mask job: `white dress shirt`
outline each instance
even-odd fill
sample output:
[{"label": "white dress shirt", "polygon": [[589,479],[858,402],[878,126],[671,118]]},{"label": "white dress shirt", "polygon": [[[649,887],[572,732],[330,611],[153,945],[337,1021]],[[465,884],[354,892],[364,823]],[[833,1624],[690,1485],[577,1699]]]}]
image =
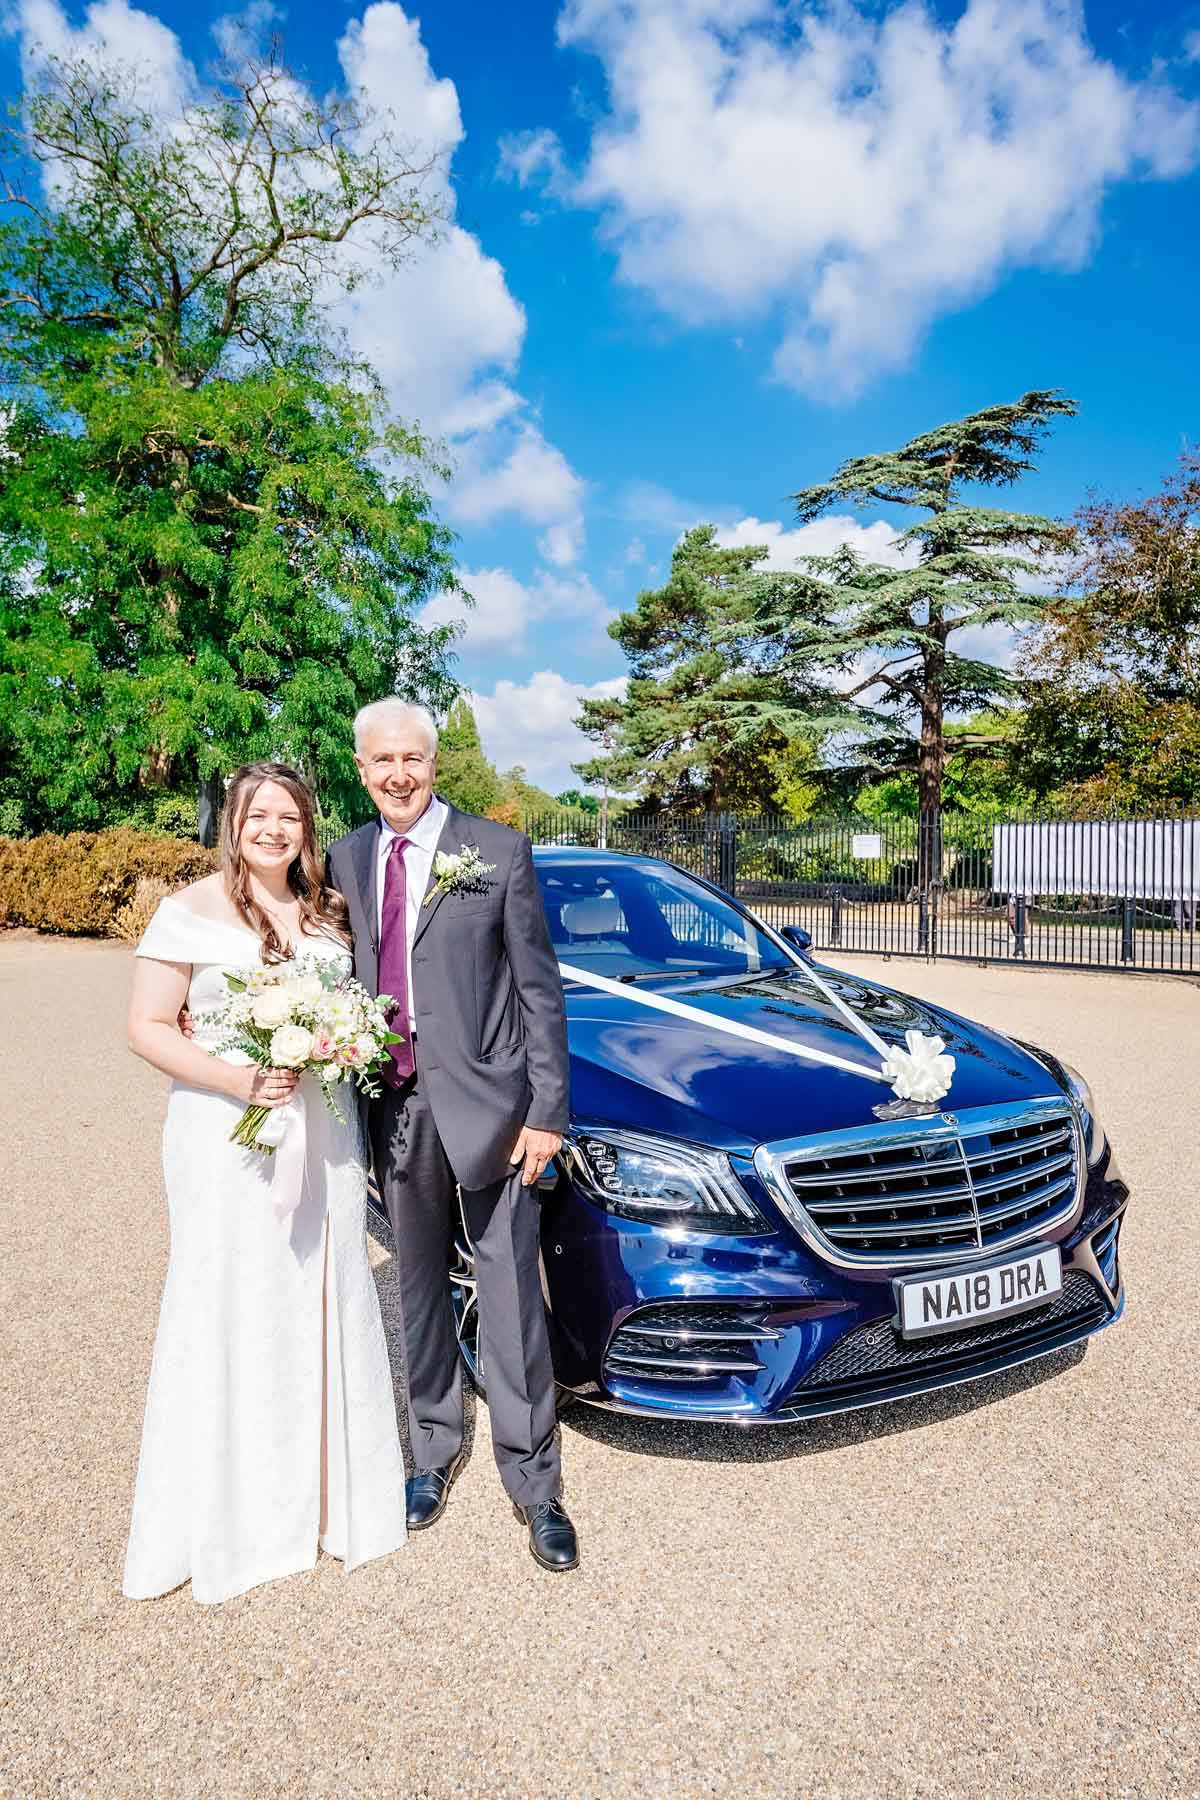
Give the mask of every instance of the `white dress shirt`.
[{"label": "white dress shirt", "polygon": [[393,841],[403,835],[408,841],[404,856],[406,884],[406,971],[409,1008],[409,1029],[415,1036],[416,1022],[413,1009],[412,948],[421,908],[431,874],[433,857],[449,811],[446,805],[434,794],[424,813],[402,833],[397,833],[381,816],[376,871],[376,923],[380,939],[382,935],[382,918],[386,869]]}]

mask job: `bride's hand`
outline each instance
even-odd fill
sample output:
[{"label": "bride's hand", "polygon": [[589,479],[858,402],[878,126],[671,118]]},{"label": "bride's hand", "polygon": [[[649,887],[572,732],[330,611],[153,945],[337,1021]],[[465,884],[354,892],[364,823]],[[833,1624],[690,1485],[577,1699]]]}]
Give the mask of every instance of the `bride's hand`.
[{"label": "bride's hand", "polygon": [[271,1109],[287,1104],[294,1093],[298,1078],[294,1070],[279,1068],[265,1069],[255,1065],[231,1068],[230,1090],[233,1096],[248,1105],[253,1104]]}]

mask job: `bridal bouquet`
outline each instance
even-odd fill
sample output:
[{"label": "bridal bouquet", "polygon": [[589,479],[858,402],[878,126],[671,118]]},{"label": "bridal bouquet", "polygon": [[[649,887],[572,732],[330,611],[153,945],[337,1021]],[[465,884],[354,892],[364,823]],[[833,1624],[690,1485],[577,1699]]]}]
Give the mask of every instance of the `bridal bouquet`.
[{"label": "bridal bouquet", "polygon": [[[342,1120],[333,1097],[333,1089],[345,1079],[374,1098],[381,1090],[375,1077],[386,1061],[388,1046],[401,1040],[401,1034],[390,1030],[387,1014],[395,1002],[391,996],[372,997],[358,982],[321,958],[309,957],[239,975],[225,973],[230,994],[223,1008],[207,1015],[204,1022],[222,1035],[217,1050],[239,1050],[263,1068],[286,1068],[315,1075],[329,1111]],[[280,1133],[274,1124],[264,1133],[262,1128],[274,1110],[254,1103],[245,1109],[230,1140],[269,1155],[277,1148]]]}]

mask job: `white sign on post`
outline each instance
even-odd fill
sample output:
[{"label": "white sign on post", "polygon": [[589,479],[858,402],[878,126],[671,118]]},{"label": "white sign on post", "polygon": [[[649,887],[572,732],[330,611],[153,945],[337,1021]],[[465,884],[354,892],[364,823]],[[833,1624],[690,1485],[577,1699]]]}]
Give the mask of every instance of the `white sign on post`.
[{"label": "white sign on post", "polygon": [[855,859],[878,859],[882,857],[882,834],[853,834],[851,842],[851,854]]}]

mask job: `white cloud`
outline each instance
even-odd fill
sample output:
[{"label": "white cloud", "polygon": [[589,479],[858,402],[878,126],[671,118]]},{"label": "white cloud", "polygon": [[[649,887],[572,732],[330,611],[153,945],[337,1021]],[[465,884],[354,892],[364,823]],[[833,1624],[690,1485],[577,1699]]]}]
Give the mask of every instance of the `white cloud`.
[{"label": "white cloud", "polygon": [[601,594],[583,573],[562,574],[540,568],[530,583],[523,583],[505,568],[462,569],[461,581],[476,603],[471,608],[454,592],[443,592],[430,601],[422,611],[421,622],[426,626],[456,622],[464,627],[457,646],[470,653],[502,648],[511,652],[524,648],[530,626],[545,621],[575,620],[599,630],[612,614]]},{"label": "white cloud", "polygon": [[177,35],[152,14],[128,4],[128,0],[92,0],[79,27],[73,27],[57,0],[20,0],[7,19],[8,27],[18,34],[25,78],[27,83],[46,59],[107,58],[137,72],[136,99],[155,114],[174,115],[193,94],[196,86],[195,71],[183,52]]},{"label": "white cloud", "polygon": [[833,514],[788,530],[780,521],[762,521],[752,516],[746,517],[733,526],[718,528],[717,541],[726,547],[766,546],[768,553],[763,567],[778,570],[796,570],[799,557],[830,554],[847,543],[867,562],[898,568],[915,565],[919,554],[914,546],[898,546],[896,528],[883,519],[864,524],[851,516]]},{"label": "white cloud", "polygon": [[439,152],[442,160],[431,184],[446,213],[439,241],[384,284],[362,287],[344,303],[342,311],[353,345],[379,369],[396,411],[448,441],[457,476],[442,498],[449,514],[462,525],[488,524],[506,514],[539,529],[539,553],[561,567],[577,559],[584,540],[583,483],[559,449],[548,442],[513,384],[527,327],[524,310],[508,289],[503,267],[454,221],[454,193],[449,181],[451,155],[464,135],[456,88],[450,80],[434,76],[417,22],[390,0],[377,0],[345,32],[337,48],[348,85],[382,110],[391,109],[400,140]]},{"label": "white cloud", "polygon": [[542,669],[534,673],[526,683],[498,680],[491,695],[478,690],[470,696],[485,753],[502,770],[518,764],[524,767],[530,780],[554,793],[578,783],[570,764],[588,759],[596,753],[595,746],[573,726],[584,698],[608,698],[624,695],[626,677],[589,684],[570,681],[556,671]]},{"label": "white cloud", "polygon": [[436,625],[457,623],[463,628],[457,646],[474,651],[509,646],[523,637],[530,606],[529,590],[509,570],[497,567],[460,571],[464,586],[475,602],[472,608],[454,591],[443,591],[422,608],[420,623],[427,629]]},{"label": "white cloud", "polygon": [[271,29],[283,22],[284,15],[273,0],[250,0],[238,10],[218,16],[212,21],[211,32],[222,54],[232,63],[260,54]]},{"label": "white cloud", "polygon": [[513,151],[514,173],[549,171],[558,190],[602,213],[602,232],[617,252],[619,274],[685,323],[779,317],[776,376],[819,396],[855,391],[875,372],[905,363],[932,320],[988,291],[1012,267],[1078,268],[1098,239],[1102,200],[1113,182],[1139,175],[1175,177],[1194,165],[1200,146],[1200,110],[1179,100],[1158,77],[1130,80],[1093,52],[1077,0],[970,0],[952,22],[917,3],[794,9],[774,0],[567,0],[559,20],[559,42],[597,54],[609,83],[610,110],[593,129],[588,159],[576,182],[567,184],[541,134],[524,140],[524,161]]},{"label": "white cloud", "polygon": [[585,485],[560,451],[549,443],[535,427],[521,420],[503,453],[489,462],[481,457],[477,467],[461,467],[454,493],[455,515],[466,524],[487,525],[503,513],[514,511],[544,530],[537,544],[543,558],[561,568],[577,559],[584,532],[583,503]]},{"label": "white cloud", "polygon": [[455,84],[447,78],[436,78],[421,38],[419,20],[410,17],[392,0],[379,0],[367,7],[361,19],[351,19],[336,48],[350,90],[362,93],[374,106],[392,111],[399,135],[424,152],[435,151],[447,157],[462,139],[464,132]]},{"label": "white cloud", "polygon": [[714,516],[696,504],[677,495],[659,483],[647,480],[638,480],[629,483],[619,495],[616,508],[618,516],[627,521],[654,530],[673,533],[677,536],[701,519],[710,519]]},{"label": "white cloud", "polygon": [[561,143],[556,133],[544,128],[507,135],[501,139],[498,172],[501,178],[513,181],[523,188],[536,180],[553,194],[567,183],[566,167]]}]

